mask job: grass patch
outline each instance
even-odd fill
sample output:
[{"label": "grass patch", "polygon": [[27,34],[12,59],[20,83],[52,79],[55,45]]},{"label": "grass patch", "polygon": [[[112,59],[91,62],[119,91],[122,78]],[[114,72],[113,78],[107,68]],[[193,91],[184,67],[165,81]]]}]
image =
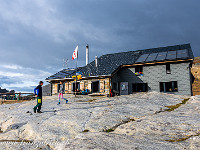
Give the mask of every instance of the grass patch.
[{"label": "grass patch", "polygon": [[85,130],[81,132],[85,133],[90,131],[87,129],[86,128]]},{"label": "grass patch", "polygon": [[109,129],[103,131],[108,133],[110,132],[113,132],[116,128],[122,125],[130,122],[134,121],[136,120],[132,118],[128,118],[128,120],[123,121],[120,123],[116,125]]},{"label": "grass patch", "polygon": [[113,132],[114,130],[112,128],[110,129],[105,130],[105,132],[110,133],[108,132]]},{"label": "grass patch", "polygon": [[185,141],[191,137],[193,136],[189,136],[187,137],[186,137],[178,139],[166,140],[168,142],[172,142],[172,143],[176,142],[180,142]]},{"label": "grass patch", "polygon": [[98,99],[91,99],[86,102],[93,102]]},{"label": "grass patch", "polygon": [[136,120],[134,119],[129,119],[129,122],[134,121]]},{"label": "grass patch", "polygon": [[170,111],[168,112],[173,111],[181,106],[181,105],[186,104],[186,102],[191,98],[186,98],[188,99],[184,99],[181,103],[175,105],[169,106],[165,106],[169,109],[164,110],[166,111]]},{"label": "grass patch", "polygon": [[180,142],[185,141],[190,138],[192,137],[199,136],[200,136],[200,133],[199,133],[195,135],[189,135],[182,138],[176,139],[166,140],[164,141],[171,142],[173,143],[174,142]]}]

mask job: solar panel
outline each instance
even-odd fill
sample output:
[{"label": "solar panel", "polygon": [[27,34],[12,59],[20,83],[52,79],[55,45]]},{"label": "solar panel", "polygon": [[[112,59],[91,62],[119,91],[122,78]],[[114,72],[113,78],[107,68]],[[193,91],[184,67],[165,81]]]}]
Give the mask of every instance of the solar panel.
[{"label": "solar panel", "polygon": [[158,53],[158,57],[157,55],[156,61],[160,61],[165,60],[167,53],[168,52],[162,52]]},{"label": "solar panel", "polygon": [[74,73],[76,71],[74,70],[63,70],[59,72],[50,77],[50,79],[61,78],[65,78],[65,77],[70,75]]},{"label": "solar panel", "polygon": [[177,58],[185,58],[189,57],[188,52],[188,50],[186,49],[184,50],[178,50],[177,53]]},{"label": "solar panel", "polygon": [[159,53],[154,53],[150,54],[146,60],[146,62],[154,61],[156,58],[158,54]]},{"label": "solar panel", "polygon": [[136,62],[144,62],[147,58],[149,55],[150,54],[143,54],[143,56],[142,54]]},{"label": "solar panel", "polygon": [[176,52],[177,51],[168,51],[166,59],[171,59],[169,60],[174,59],[176,59],[176,55],[177,57]]}]

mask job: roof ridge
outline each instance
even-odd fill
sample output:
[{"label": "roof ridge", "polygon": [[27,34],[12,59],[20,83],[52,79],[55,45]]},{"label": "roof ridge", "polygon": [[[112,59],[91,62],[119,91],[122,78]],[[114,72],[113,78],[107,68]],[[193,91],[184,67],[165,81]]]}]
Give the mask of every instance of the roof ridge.
[{"label": "roof ridge", "polygon": [[181,44],[170,46],[165,46],[159,47],[149,48],[141,50],[131,50],[133,51],[129,50],[131,51],[121,52],[113,53],[102,55],[100,57],[108,55],[111,55],[125,53],[134,52],[138,52],[148,50],[159,49],[171,47],[184,46],[188,45],[189,46],[190,46],[191,48],[190,43],[186,44]]}]

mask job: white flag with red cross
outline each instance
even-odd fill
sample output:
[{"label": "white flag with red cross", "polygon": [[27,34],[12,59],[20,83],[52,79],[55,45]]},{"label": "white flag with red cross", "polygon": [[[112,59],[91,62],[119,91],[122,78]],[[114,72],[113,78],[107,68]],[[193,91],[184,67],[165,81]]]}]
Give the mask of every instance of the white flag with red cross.
[{"label": "white flag with red cross", "polygon": [[74,51],[72,56],[72,60],[76,59],[77,57],[78,59],[78,44]]}]

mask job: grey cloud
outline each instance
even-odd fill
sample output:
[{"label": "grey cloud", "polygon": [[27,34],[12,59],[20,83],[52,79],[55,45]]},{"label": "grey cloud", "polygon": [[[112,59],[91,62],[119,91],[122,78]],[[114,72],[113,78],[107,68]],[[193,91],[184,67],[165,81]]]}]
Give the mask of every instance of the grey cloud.
[{"label": "grey cloud", "polygon": [[1,88],[2,84],[12,84],[19,83],[19,80],[13,77],[4,76],[0,76],[0,86]]},{"label": "grey cloud", "polygon": [[18,91],[25,93],[23,92],[33,93],[34,91],[35,86],[31,86],[25,87],[27,86],[23,87],[13,87],[15,86],[11,87],[8,89],[13,89],[17,92],[20,92]]}]

